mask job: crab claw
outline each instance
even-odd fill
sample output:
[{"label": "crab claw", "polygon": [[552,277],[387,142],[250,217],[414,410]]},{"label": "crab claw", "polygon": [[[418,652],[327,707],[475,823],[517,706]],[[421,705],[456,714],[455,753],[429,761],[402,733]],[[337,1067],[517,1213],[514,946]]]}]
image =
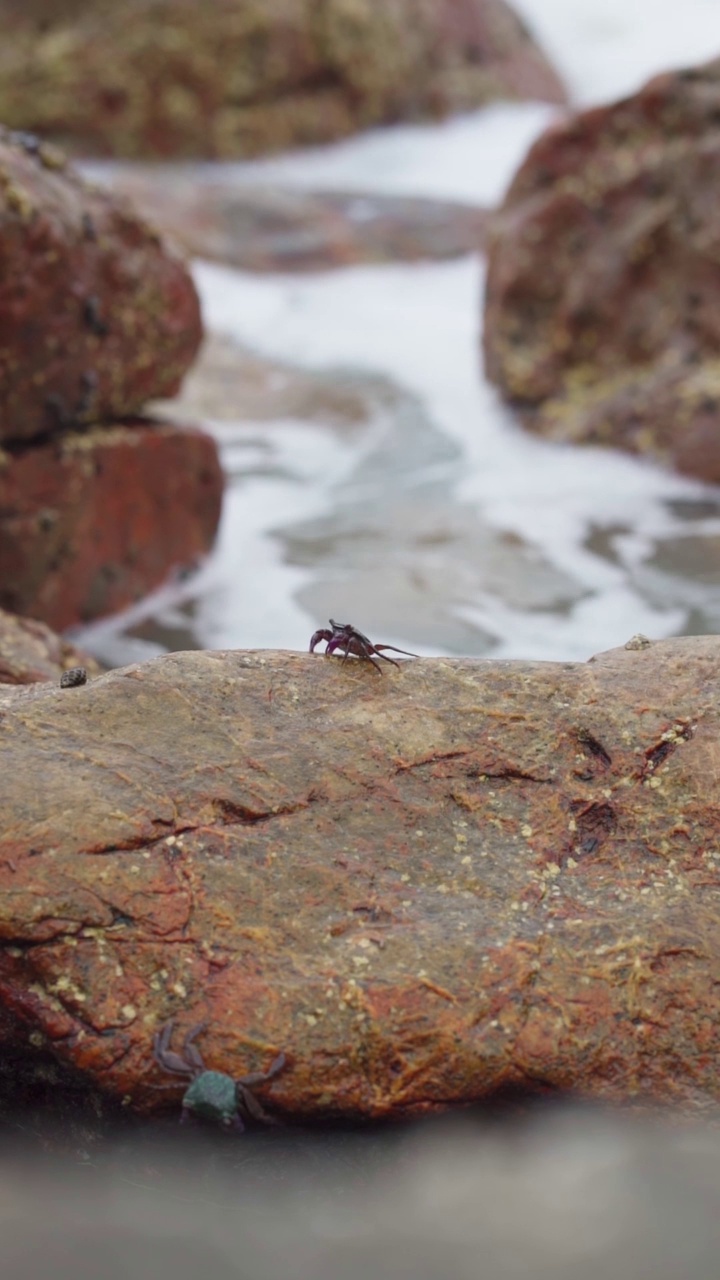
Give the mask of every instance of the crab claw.
[{"label": "crab claw", "polygon": [[309,652],[314,652],[316,645],[324,640],[328,643],[332,637],[332,632],[326,628],[322,628],[315,631],[310,641]]}]

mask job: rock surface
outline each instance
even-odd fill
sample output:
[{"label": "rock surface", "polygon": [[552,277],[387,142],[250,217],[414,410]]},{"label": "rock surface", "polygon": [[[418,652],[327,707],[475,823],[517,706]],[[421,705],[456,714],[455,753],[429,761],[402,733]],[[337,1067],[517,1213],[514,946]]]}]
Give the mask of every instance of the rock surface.
[{"label": "rock surface", "polygon": [[263,0],[214,0],[210,20],[206,0],[128,0],[121,8],[101,0],[78,0],[68,5],[49,0],[27,6],[1,0],[3,39],[0,49],[0,119],[16,128],[33,129],[86,153],[136,157],[243,156],[304,143],[321,143],[382,122],[468,109],[498,97],[565,101],[559,78],[505,0]]},{"label": "rock surface", "polygon": [[249,271],[311,271],[354,264],[445,259],[476,252],[483,242],[488,215],[485,210],[462,203],[370,193],[316,192],[204,180],[162,167],[129,170],[123,168],[111,174],[112,189],[127,194],[135,206],[165,232],[175,237],[190,255],[221,261]]},{"label": "rock surface", "polygon": [[586,111],[547,131],[533,146],[515,178],[494,226],[489,263],[484,341],[487,371],[532,429],[558,440],[606,443],[654,456],[706,481],[720,481],[720,314],[716,303],[720,284],[720,59],[697,69],[659,76],[636,95],[610,106]]},{"label": "rock surface", "polygon": [[59,153],[28,135],[14,135],[0,129],[0,442],[26,440],[59,432],[78,424],[132,416],[151,397],[174,395],[200,344],[201,328],[198,297],[186,266],[162,244],[159,236],[122,198],[84,183]]},{"label": "rock surface", "polygon": [[217,531],[223,490],[223,476],[215,442],[203,431],[144,420],[129,421],[84,432],[67,432],[56,439],[0,453],[0,607],[39,618],[58,630],[123,609],[160,584],[173,569],[188,568],[209,550]]},{"label": "rock surface", "polygon": [[54,633],[49,627],[34,619],[17,617],[0,609],[0,684],[28,684],[43,681],[58,681],[65,672],[79,666],[84,667],[90,676],[100,674],[101,668],[94,659]]},{"label": "rock surface", "polygon": [[0,812],[0,992],[7,1036],[53,1054],[135,1108],[178,1107],[181,1094],[152,1062],[151,1035],[172,1016],[181,1031],[208,1022],[199,1044],[208,1066],[237,1076],[266,1067],[281,1049],[288,1067],[259,1093],[266,1107],[285,1117],[396,1117],[478,1099],[510,1085],[545,1091],[573,1089],[599,1099],[672,1102],[692,1113],[718,1103],[720,911],[717,798],[720,639],[702,637],[651,644],[637,639],[584,665],[423,659],[378,673],[360,661],[266,652],[184,653],[105,674],[78,689],[0,688]]}]

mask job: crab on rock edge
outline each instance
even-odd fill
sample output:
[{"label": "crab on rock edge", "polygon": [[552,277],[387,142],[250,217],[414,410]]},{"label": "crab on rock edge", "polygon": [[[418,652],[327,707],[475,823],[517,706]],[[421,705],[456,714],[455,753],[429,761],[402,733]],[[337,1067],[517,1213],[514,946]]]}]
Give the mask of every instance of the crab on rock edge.
[{"label": "crab on rock edge", "polygon": [[276,1057],[267,1071],[251,1073],[237,1080],[225,1073],[207,1069],[194,1040],[206,1027],[208,1023],[199,1023],[192,1027],[185,1036],[181,1055],[170,1049],[174,1020],[169,1020],[153,1037],[154,1058],[162,1069],[172,1074],[189,1077],[191,1081],[183,1096],[181,1122],[185,1122],[191,1114],[242,1131],[245,1127],[244,1121],[250,1119],[267,1124],[276,1125],[277,1121],[267,1113],[252,1093],[253,1087],[270,1080],[280,1073],[286,1064],[285,1055],[281,1053]]},{"label": "crab on rock edge", "polygon": [[382,671],[376,656],[399,667],[399,663],[385,655],[384,650],[391,650],[407,656],[417,657],[417,655],[388,644],[375,644],[366,636],[349,623],[341,624],[330,618],[330,628],[319,628],[313,635],[310,642],[309,651],[314,652],[316,645],[322,641],[326,642],[325,655],[330,654],[339,649],[343,651],[343,662],[351,654],[360,658],[367,659],[382,675]]}]

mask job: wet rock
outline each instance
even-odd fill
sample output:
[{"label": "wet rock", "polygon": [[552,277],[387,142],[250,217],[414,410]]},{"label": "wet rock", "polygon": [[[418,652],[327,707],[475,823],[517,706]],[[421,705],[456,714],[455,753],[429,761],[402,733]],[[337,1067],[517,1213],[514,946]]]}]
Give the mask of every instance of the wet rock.
[{"label": "wet rock", "polygon": [[279,1117],[396,1117],[476,1100],[511,1086],[542,1091],[573,1090],[601,1100],[670,1101],[690,1114],[718,1105],[720,882],[715,778],[717,773],[719,639],[700,637],[612,651],[585,664],[411,660],[380,675],[363,661],[269,652],[183,653],[103,675],[70,693],[48,685],[0,689],[0,811],[0,992],[8,1040],[47,1051],[135,1109],[179,1108],[184,1082],[173,1085],[152,1060],[152,1033],[173,1017],[179,1034],[207,1022],[197,1042],[207,1066],[235,1077],[265,1068],[283,1050],[286,1069],[257,1091],[265,1109]]},{"label": "wet rock", "polygon": [[88,185],[66,165],[62,154],[29,135],[14,135],[0,128],[0,442],[17,441],[51,435],[77,425],[130,416],[150,397],[174,395],[198,348],[201,336],[199,301],[186,267],[122,198]]},{"label": "wet rock", "polygon": [[227,336],[209,333],[177,400],[152,403],[152,411],[170,420],[180,412],[188,418],[210,418],[220,422],[265,422],[294,419],[320,423],[346,432],[367,423],[375,411],[378,400],[386,401],[391,393],[388,382],[350,371],[309,371],[293,364],[261,355]]},{"label": "wet rock", "polygon": [[490,252],[485,325],[485,356],[488,373],[518,409],[527,426],[554,439],[606,443],[653,456],[703,480],[720,481],[720,323],[716,301],[720,280],[720,60],[702,67],[656,77],[639,93],[610,106],[586,111],[547,131],[533,146],[515,178],[495,225]]},{"label": "wet rock", "polygon": [[62,7],[55,0],[20,8],[6,0],[0,6],[4,36],[0,52],[0,118],[18,129],[33,129],[86,153],[135,157],[244,156],[300,144],[324,142],[382,122],[465,110],[498,97],[564,101],[564,91],[558,77],[505,0],[322,0],[214,0],[211,17],[203,0],[131,0],[121,8],[93,0]]},{"label": "wet rock", "polygon": [[67,433],[53,440],[5,452],[0,470],[0,605],[13,612],[38,617],[58,630],[120,610],[160,584],[173,569],[187,569],[210,549],[217,529],[224,482],[214,441],[202,431],[143,420],[130,421],[85,432]]},{"label": "wet rock", "polygon": [[89,675],[100,674],[101,668],[95,660],[55,634],[49,627],[34,619],[17,617],[0,609],[0,684],[26,684],[42,681],[60,681],[71,670],[81,663]]},{"label": "wet rock", "polygon": [[114,172],[111,179],[113,188],[127,194],[139,209],[164,231],[173,235],[191,255],[224,262],[249,271],[309,271],[354,264],[444,259],[477,252],[484,240],[487,212],[468,205],[446,201],[361,193],[314,192],[204,180],[156,167],[151,169]]}]

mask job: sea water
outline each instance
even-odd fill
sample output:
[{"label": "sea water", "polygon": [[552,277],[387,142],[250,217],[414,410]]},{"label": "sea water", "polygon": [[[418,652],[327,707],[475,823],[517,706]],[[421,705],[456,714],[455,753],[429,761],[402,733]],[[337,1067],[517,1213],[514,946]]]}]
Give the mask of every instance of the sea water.
[{"label": "sea water", "polygon": [[[217,547],[198,575],[170,585],[125,615],[87,628],[78,638],[111,662],[123,662],[189,646],[306,648],[310,633],[330,616],[348,620],[377,639],[419,652],[580,660],[642,632],[654,637],[718,629],[720,618],[720,491],[614,450],[551,444],[524,433],[483,375],[480,352],[484,263],[481,253],[451,262],[353,267],[300,276],[251,274],[200,261],[193,265],[208,331],[236,341],[284,367],[308,370],[326,386],[365,383],[371,408],[364,426],[347,431],[300,417],[261,422],[240,418],[205,422],[218,439],[229,481]],[[496,204],[531,142],[559,112],[545,104],[498,104],[444,123],[379,129],[341,144],[243,164],[197,165],[198,182],[220,170],[227,180],[447,198],[484,205]],[[575,105],[597,103],[634,90],[653,73],[720,54],[720,0],[685,0],[680,15],[672,0],[517,0],[516,5],[565,78]]]}]

